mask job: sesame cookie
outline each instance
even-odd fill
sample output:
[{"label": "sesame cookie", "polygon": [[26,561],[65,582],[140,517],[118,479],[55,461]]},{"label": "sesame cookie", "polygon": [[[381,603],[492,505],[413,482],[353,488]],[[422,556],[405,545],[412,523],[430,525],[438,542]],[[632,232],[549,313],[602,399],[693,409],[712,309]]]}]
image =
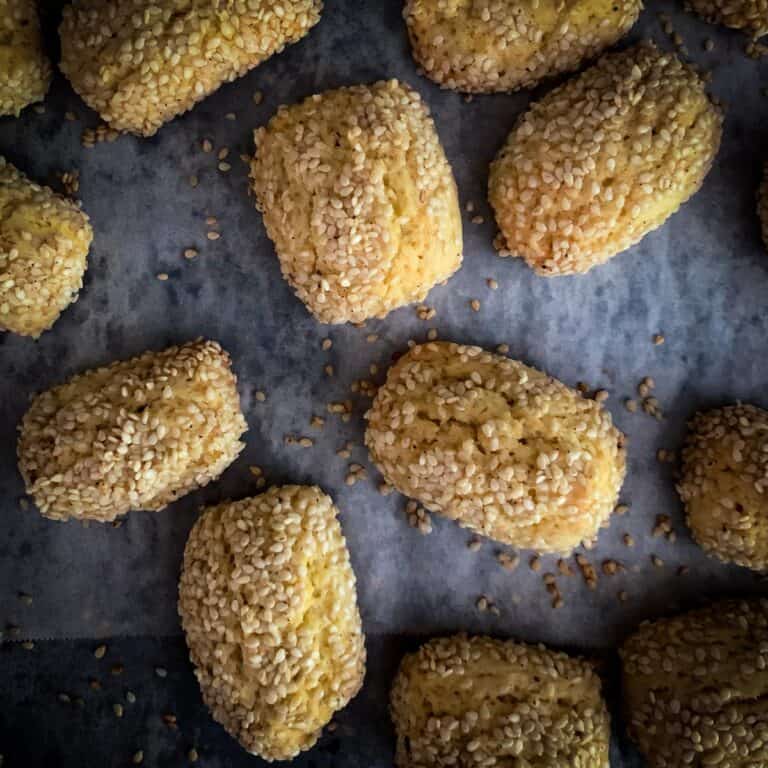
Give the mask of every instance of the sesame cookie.
[{"label": "sesame cookie", "polygon": [[752,37],[756,39],[768,34],[768,0],[687,0],[687,5],[706,20],[712,23],[721,24],[727,27],[743,30]]},{"label": "sesame cookie", "polygon": [[202,695],[213,716],[246,750],[267,760],[286,760],[313,746],[325,724],[356,695],[362,684],[365,666],[365,647],[357,604],[355,578],[333,501],[317,487],[286,486],[272,488],[262,495],[209,508],[197,521],[186,545],[179,589],[179,612]]},{"label": "sesame cookie", "polygon": [[397,736],[396,768],[439,768],[453,766],[523,766],[531,768],[609,768],[610,720],[601,692],[601,681],[588,662],[538,646],[488,638],[459,635],[430,641],[403,660],[391,691],[391,712]]},{"label": "sesame cookie", "polygon": [[397,307],[424,299],[434,285],[449,278],[460,266],[462,258],[462,228],[455,181],[428,110],[416,91],[394,80],[334,90],[310,97],[298,105],[281,108],[268,125],[255,131],[256,153],[251,165],[252,186],[269,235],[275,244],[283,275],[314,316],[322,323],[360,322],[372,317],[382,317]]},{"label": "sesame cookie", "polygon": [[510,91],[533,86],[545,77],[577,69],[584,60],[595,56],[621,38],[634,24],[642,7],[642,0],[576,0],[567,4],[551,0],[524,0],[520,2],[489,0],[406,0],[404,14],[415,60],[427,76],[442,86],[466,92],[487,92]]},{"label": "sesame cookie", "polygon": [[768,765],[768,607],[768,600],[728,600],[669,619],[643,623],[621,648],[624,698],[630,734],[648,761],[648,768],[671,768],[716,766],[720,768],[753,768]]},{"label": "sesame cookie", "polygon": [[686,519],[695,540],[709,553],[722,560],[758,570],[768,569],[768,415],[767,411],[751,405],[735,405],[699,413],[691,420],[682,457],[682,474],[677,489],[685,505]]},{"label": "sesame cookie", "polygon": [[471,529],[499,541],[544,552],[568,552],[584,541],[593,539],[614,508],[626,469],[624,437],[613,425],[610,414],[598,404],[543,373],[518,362],[469,346],[437,342],[414,347],[391,368],[367,415],[366,445],[385,480],[400,492]]},{"label": "sesame cookie", "polygon": [[37,185],[0,156],[0,209],[3,213],[0,219],[0,329],[36,338],[53,325],[62,311],[77,298],[87,266],[87,255],[94,235],[88,216],[71,200],[55,193],[50,188]]},{"label": "sesame cookie", "polygon": [[51,68],[49,60],[43,51],[37,7],[35,0],[0,0],[0,115],[11,115],[18,116],[23,108],[44,98],[49,87],[51,76]]},{"label": "sesame cookie", "polygon": [[100,0],[75,0],[64,9],[60,30],[62,53],[60,67],[78,94],[114,129],[150,137],[166,122],[187,111],[226,82],[235,80],[289,44],[298,41],[319,21],[322,0],[222,0],[214,3],[209,0],[138,0],[115,2]]},{"label": "sesame cookie", "polygon": [[647,42],[622,52],[606,55],[594,66],[543,97],[523,115],[490,168],[489,197],[508,252],[523,259],[539,274],[550,276],[583,273],[629,247],[660,225],[699,189],[720,145],[722,115],[710,100],[698,75],[671,53],[663,53]]},{"label": "sesame cookie", "polygon": [[19,467],[27,488],[43,516],[62,521],[70,518],[110,521],[132,509],[159,510],[181,496],[217,478],[244,447],[239,438],[246,428],[228,355],[214,342],[200,340],[89,371],[36,397],[22,420],[18,445]]}]

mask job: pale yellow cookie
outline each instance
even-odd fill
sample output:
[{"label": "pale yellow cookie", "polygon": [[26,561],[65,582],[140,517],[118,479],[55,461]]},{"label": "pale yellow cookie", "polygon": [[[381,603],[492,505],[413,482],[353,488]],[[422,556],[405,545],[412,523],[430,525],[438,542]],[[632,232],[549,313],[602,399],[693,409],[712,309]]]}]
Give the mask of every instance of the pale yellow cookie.
[{"label": "pale yellow cookie", "polygon": [[725,600],[669,619],[643,623],[621,648],[624,699],[629,731],[647,760],[648,768],[707,768],[755,768],[768,765],[768,600]]},{"label": "pale yellow cookie", "polygon": [[315,317],[322,323],[360,322],[372,317],[382,317],[397,307],[423,300],[434,285],[449,278],[462,262],[462,228],[455,181],[427,107],[415,90],[394,80],[334,90],[313,96],[297,105],[282,107],[266,126],[255,131],[256,152],[251,167],[252,187],[268,233],[274,243],[284,277]]},{"label": "pale yellow cookie", "polygon": [[319,21],[322,0],[122,0],[113,3],[101,0],[76,0],[64,8],[60,31],[62,54],[60,67],[84,101],[115,129],[150,137],[166,122],[187,111],[226,82],[233,81],[288,45],[301,39]]},{"label": "pale yellow cookie", "polygon": [[634,24],[642,7],[642,0],[578,0],[568,3],[548,0],[406,0],[404,13],[414,57],[426,76],[444,87],[466,92],[487,92],[510,91],[533,86],[543,78],[577,69],[584,60],[594,57],[621,38]]},{"label": "pale yellow cookie", "polygon": [[550,552],[568,552],[584,541],[592,540],[613,512],[626,470],[624,436],[613,426],[610,414],[598,404],[543,373],[521,363],[473,347],[441,342],[412,347],[390,370],[367,415],[365,442],[385,480],[405,495],[479,533],[512,545]]},{"label": "pale yellow cookie", "polygon": [[660,51],[651,44],[642,44],[628,50],[603,56],[598,63],[535,102],[521,118],[490,168],[489,197],[507,251],[525,260],[537,273],[548,276],[583,273],[623,251],[659,226],[699,189],[717,153],[721,136],[722,115],[710,100],[699,76],[673,54]]},{"label": "pale yellow cookie", "polygon": [[365,651],[353,572],[333,501],[317,487],[287,486],[272,488],[262,495],[206,509],[195,525],[186,546],[179,590],[179,611],[203,698],[216,720],[250,752],[267,760],[288,760],[314,745],[323,727],[361,688],[365,667]]},{"label": "pale yellow cookie", "polygon": [[214,341],[197,341],[91,370],[37,396],[22,420],[18,447],[19,465],[27,490],[44,516],[61,521],[70,518],[110,521],[130,510],[160,510],[175,499],[216,479],[238,455],[244,445],[238,440],[247,427],[240,408],[236,382],[227,353]]},{"label": "pale yellow cookie", "polygon": [[403,660],[391,691],[391,711],[397,737],[396,768],[454,768],[458,766],[504,766],[526,768],[609,768],[610,718],[601,693],[601,681],[588,662],[537,646],[483,637],[456,636],[431,640]]}]

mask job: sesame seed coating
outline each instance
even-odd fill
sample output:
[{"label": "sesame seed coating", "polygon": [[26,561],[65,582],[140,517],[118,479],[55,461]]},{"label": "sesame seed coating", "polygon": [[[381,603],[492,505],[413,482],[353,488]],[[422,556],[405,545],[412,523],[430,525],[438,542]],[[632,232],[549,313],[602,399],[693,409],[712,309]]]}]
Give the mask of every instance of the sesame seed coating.
[{"label": "sesame seed coating", "polygon": [[49,87],[51,76],[51,68],[49,60],[43,51],[36,0],[0,0],[0,115],[11,115],[18,116],[23,108],[44,98]]},{"label": "sesame seed coating", "polygon": [[404,14],[415,60],[427,76],[442,86],[466,92],[487,92],[510,91],[533,86],[544,77],[577,69],[584,60],[593,57],[622,37],[634,24],[642,7],[641,0],[577,0],[568,4],[554,0],[525,0],[519,3],[507,0],[406,0]]},{"label": "sesame seed coating", "polygon": [[75,0],[64,9],[60,30],[62,50],[61,68],[79,95],[114,129],[150,137],[166,122],[187,111],[226,82],[231,82],[291,43],[298,41],[319,21],[322,0],[141,0],[122,0],[115,2],[100,0]]},{"label": "sesame seed coating", "polygon": [[668,619],[644,623],[621,647],[624,697],[630,734],[648,761],[649,768],[700,768],[715,766],[722,768],[760,768],[768,763],[768,600],[727,600]]},{"label": "sesame seed coating", "polygon": [[0,330],[6,330],[35,338],[52,326],[63,310],[77,298],[87,266],[87,256],[93,235],[88,217],[73,201],[33,182],[0,156],[0,315]]},{"label": "sesame seed coating", "polygon": [[489,184],[489,198],[508,250],[528,263],[537,273],[550,276],[583,273],[629,247],[661,224],[699,189],[720,144],[722,117],[708,97],[698,75],[674,56],[646,42],[623,52],[603,56],[598,63],[537,101],[521,118],[492,165]]},{"label": "sesame seed coating", "polygon": [[616,503],[626,468],[624,437],[613,425],[609,411],[558,381],[519,362],[474,347],[438,342],[415,346],[392,367],[366,416],[368,423],[365,442],[384,479],[402,493],[469,528],[501,542],[545,552],[568,552],[584,540],[592,540],[609,518]]},{"label": "sesame seed coating", "polygon": [[382,317],[399,306],[423,300],[434,285],[447,279],[459,268],[462,258],[462,228],[456,185],[428,109],[416,91],[395,80],[332,90],[309,98],[297,105],[281,107],[266,127],[255,131],[256,153],[251,165],[252,186],[268,233],[275,244],[283,275],[314,316],[322,323],[361,322],[370,317]]},{"label": "sesame seed coating", "polygon": [[768,0],[687,0],[687,5],[706,20],[712,23],[721,24],[731,28],[743,30],[756,39],[768,34]]},{"label": "sesame seed coating", "polygon": [[609,716],[601,694],[601,681],[590,664],[583,660],[537,646],[464,634],[428,641],[417,652],[404,657],[391,691],[391,712],[397,736],[396,761],[397,768],[417,768],[515,766],[535,768],[609,768]]},{"label": "sesame seed coating", "polygon": [[365,671],[365,647],[357,604],[355,578],[333,500],[315,486],[273,487],[262,495],[209,508],[196,522],[186,545],[179,589],[179,612],[202,695],[214,718],[248,751],[270,761],[289,759],[314,745],[324,725],[360,691]]},{"label": "sesame seed coating", "polygon": [[151,352],[80,374],[65,383],[35,397],[22,422],[18,444],[19,467],[28,491],[44,516],[58,520],[71,518],[110,521],[132,509],[157,511],[183,495],[216,479],[237,456],[244,445],[238,439],[247,427],[240,408],[236,384],[229,357],[216,342],[199,340],[158,352]]},{"label": "sesame seed coating", "polygon": [[710,554],[726,562],[732,562],[757,570],[768,570],[768,523],[765,516],[768,511],[768,412],[752,405],[735,405],[699,413],[690,421],[682,458],[682,470],[677,489],[685,505],[686,519],[695,540]]},{"label": "sesame seed coating", "polygon": [[764,166],[763,179],[758,194],[758,214],[761,222],[762,236],[765,245],[768,250],[768,163]]}]

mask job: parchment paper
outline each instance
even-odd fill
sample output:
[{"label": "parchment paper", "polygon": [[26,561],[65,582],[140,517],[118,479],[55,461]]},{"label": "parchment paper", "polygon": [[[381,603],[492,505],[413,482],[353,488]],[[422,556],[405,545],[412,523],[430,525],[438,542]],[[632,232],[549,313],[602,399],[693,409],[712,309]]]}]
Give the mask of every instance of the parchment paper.
[{"label": "parchment paper", "polygon": [[[0,120],[0,151],[36,180],[52,180],[56,171],[80,169],[80,197],[96,231],[85,286],[77,303],[37,342],[10,334],[0,335],[0,619],[21,626],[21,637],[40,639],[179,635],[175,588],[185,538],[202,504],[257,492],[249,465],[262,466],[269,482],[319,483],[339,505],[357,579],[365,630],[371,636],[428,635],[455,631],[486,632],[591,652],[608,650],[641,620],[721,595],[766,592],[755,575],[708,559],[689,539],[674,486],[674,465],[657,462],[656,451],[679,449],[686,419],[698,408],[744,400],[766,407],[768,260],[760,241],[754,201],[766,144],[768,62],[746,59],[744,36],[708,25],[669,3],[650,2],[628,40],[650,37],[671,48],[656,13],[668,12],[696,62],[713,69],[713,91],[728,108],[723,146],[702,190],[662,227],[636,246],[583,278],[538,278],[522,261],[497,258],[491,245],[496,229],[485,199],[489,163],[530,98],[547,92],[551,82],[531,93],[476,97],[470,102],[421,78],[411,60],[399,1],[328,0],[322,20],[306,39],[220,91],[149,139],[126,137],[84,150],[80,132],[99,123],[60,75],[55,78],[43,115],[28,108],[20,119]],[[528,551],[514,574],[501,569],[494,557],[500,547],[486,540],[478,553],[466,548],[470,533],[435,515],[428,537],[408,526],[399,495],[384,498],[375,490],[379,479],[362,446],[364,397],[349,394],[353,380],[382,379],[390,359],[405,350],[408,339],[425,340],[430,327],[442,338],[492,347],[505,342],[513,355],[575,386],[577,380],[611,392],[607,406],[630,439],[630,466],[622,497],[632,508],[603,531],[589,557],[599,571],[603,560],[618,559],[628,570],[611,578],[600,573],[597,590],[588,591],[580,576],[558,578],[565,606],[554,611],[541,579],[558,558],[544,557],[538,574],[527,567]],[[273,249],[248,193],[247,169],[237,156],[252,152],[252,129],[268,120],[278,106],[328,88],[396,76],[416,87],[430,105],[458,183],[462,205],[473,200],[476,212],[465,215],[465,253],[462,271],[427,299],[438,315],[424,323],[410,306],[361,328],[319,326],[283,282]],[[248,423],[247,448],[220,481],[158,513],[131,513],[121,527],[50,522],[20,504],[24,491],[15,460],[16,427],[32,394],[87,368],[200,336],[218,339],[232,355]],[[627,412],[622,404],[644,376],[653,376],[665,421]],[[231,172],[218,172],[216,154],[200,151],[203,138],[230,149]],[[356,410],[348,424],[326,412],[326,403],[353,398]],[[650,537],[658,514],[671,515],[677,541]],[[349,487],[344,483],[350,461],[368,466],[368,480]],[[479,594],[492,596],[501,611],[497,618],[474,607]],[[221,240],[206,241],[206,216],[218,217]],[[310,449],[284,444],[286,434],[314,438]],[[349,440],[355,445],[350,460],[335,454]],[[309,427],[313,414],[327,419],[323,431]],[[201,254],[190,262],[181,255],[190,246]],[[49,10],[48,28],[55,30],[56,3]],[[34,596],[30,607],[18,600],[18,591]],[[702,50],[706,38],[717,41],[713,53]],[[634,549],[621,543],[625,532],[635,539]],[[664,560],[663,568],[651,565],[651,553]],[[481,312],[469,309],[474,297],[482,302]],[[334,341],[327,353],[320,346],[326,336]],[[488,290],[486,279],[497,279],[499,290]],[[659,332],[667,339],[660,347],[651,340]],[[336,370],[331,379],[322,370],[329,362]]]}]

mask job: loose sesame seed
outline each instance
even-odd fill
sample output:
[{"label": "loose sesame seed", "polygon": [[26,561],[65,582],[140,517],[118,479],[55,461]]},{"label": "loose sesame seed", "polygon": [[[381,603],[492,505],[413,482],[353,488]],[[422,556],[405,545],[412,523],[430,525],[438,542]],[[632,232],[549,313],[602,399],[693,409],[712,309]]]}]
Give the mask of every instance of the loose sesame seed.
[{"label": "loose sesame seed", "polygon": [[167,676],[167,671],[165,668],[161,667],[156,667],[155,669],[155,673],[157,677],[162,678],[166,678]]},{"label": "loose sesame seed", "polygon": [[169,275],[166,273],[157,273],[156,278],[160,281],[166,281],[169,279]]},{"label": "loose sesame seed", "polygon": [[99,645],[94,651],[94,657],[97,659],[101,659],[105,656],[107,649],[107,645]]},{"label": "loose sesame seed", "polygon": [[663,345],[665,341],[665,339],[664,335],[660,334],[655,334],[653,338],[653,342],[655,346]]},{"label": "loose sesame seed", "polygon": [[144,752],[141,750],[137,750],[132,757],[132,762],[137,765],[143,763],[144,759]]},{"label": "loose sesame seed", "polygon": [[209,153],[213,151],[213,143],[207,138],[202,141],[201,147],[204,153]]},{"label": "loose sesame seed", "polygon": [[475,312],[479,311],[481,307],[481,303],[478,299],[474,299],[470,301],[470,305],[471,309]]},{"label": "loose sesame seed", "polygon": [[112,707],[114,715],[118,718],[122,718],[124,713],[124,709],[122,704],[118,703],[114,703]]},{"label": "loose sesame seed", "polygon": [[467,543],[467,548],[472,552],[476,552],[480,550],[482,546],[482,541],[476,537],[472,537]]},{"label": "loose sesame seed", "polygon": [[189,259],[193,259],[198,256],[198,251],[193,248],[186,248],[183,253],[184,258]]},{"label": "loose sesame seed", "polygon": [[214,231],[208,231],[206,236],[208,240],[214,241],[218,240],[221,236],[222,235],[218,232]]},{"label": "loose sesame seed", "polygon": [[491,278],[488,278],[486,282],[487,282],[488,287],[492,290],[497,290],[498,288],[498,283],[495,279]]},{"label": "loose sesame seed", "polygon": [[260,91],[255,91],[252,97],[254,103],[257,105],[261,104],[263,100],[263,93]]}]

